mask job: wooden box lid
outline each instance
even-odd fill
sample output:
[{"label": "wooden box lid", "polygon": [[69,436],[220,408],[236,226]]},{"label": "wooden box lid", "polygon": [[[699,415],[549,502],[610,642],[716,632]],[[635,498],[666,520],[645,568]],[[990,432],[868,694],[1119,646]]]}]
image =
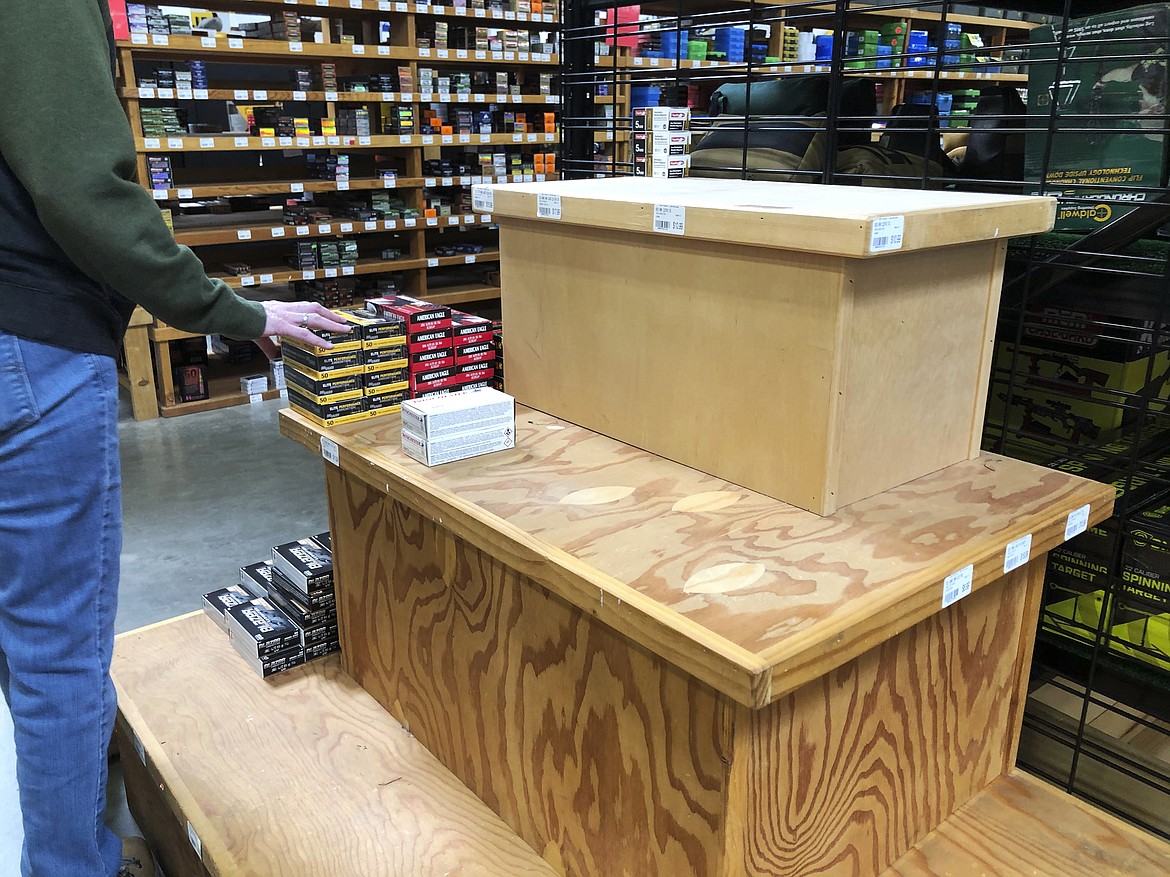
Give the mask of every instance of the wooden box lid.
[{"label": "wooden box lid", "polygon": [[[858,258],[864,258],[1044,232],[1053,227],[1056,207],[1055,198],[734,180],[618,177],[611,178],[475,187],[476,211],[487,211],[502,219],[527,219],[581,226],[667,234],[746,245]],[[662,221],[682,221],[669,232],[655,230],[656,211]],[[901,232],[900,246],[894,235]]]}]

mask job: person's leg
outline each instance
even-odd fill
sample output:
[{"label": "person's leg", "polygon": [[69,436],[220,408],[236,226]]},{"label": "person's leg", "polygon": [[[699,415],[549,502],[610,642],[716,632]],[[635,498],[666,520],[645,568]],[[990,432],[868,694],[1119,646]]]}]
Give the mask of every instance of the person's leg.
[{"label": "person's leg", "polygon": [[121,546],[121,504],[117,430],[117,382],[114,360],[31,342],[0,332],[0,647],[15,730],[18,781],[25,839],[22,873],[27,877],[113,877],[121,863],[121,841],[104,826],[107,748],[114,718],[115,696],[109,676]]}]

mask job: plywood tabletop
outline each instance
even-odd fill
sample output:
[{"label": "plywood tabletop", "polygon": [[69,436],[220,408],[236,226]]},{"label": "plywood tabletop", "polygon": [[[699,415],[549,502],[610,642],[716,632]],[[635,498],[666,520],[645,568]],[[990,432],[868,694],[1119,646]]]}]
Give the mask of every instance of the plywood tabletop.
[{"label": "plywood tabletop", "polygon": [[516,449],[430,469],[407,458],[400,450],[400,421],[396,415],[325,430],[286,409],[280,424],[284,434],[318,451],[323,436],[339,446],[340,467],[404,503],[434,517],[450,529],[678,666],[747,705],[762,706],[942,609],[944,579],[970,566],[974,590],[1003,576],[1007,545],[1030,535],[1033,558],[1064,541],[1069,513],[1088,505],[1093,524],[1110,515],[1111,487],[1015,460],[985,454],[821,517],[518,405]]},{"label": "plywood tabletop", "polygon": [[1170,874],[1170,844],[1091,806],[1038,779],[1017,770],[1001,776],[891,867],[881,877],[971,877],[975,875],[1028,875],[1036,877],[1144,877]]},{"label": "plywood tabletop", "polygon": [[[865,258],[1043,232],[1053,227],[1056,204],[1055,198],[755,181],[684,178],[611,177],[607,178],[483,187],[481,207],[501,220],[525,220],[658,234],[654,227],[656,207],[678,208],[661,216],[683,222],[671,235],[848,257]],[[903,237],[897,247],[890,236],[883,241],[882,231],[896,229]]]},{"label": "plywood tabletop", "polygon": [[112,672],[119,693],[119,707],[179,811],[201,841],[203,861],[211,874],[244,877],[320,877],[328,874],[397,877],[553,877],[557,873],[342,670],[334,655],[265,681],[248,668],[213,622],[201,612],[121,635],[116,641]]}]

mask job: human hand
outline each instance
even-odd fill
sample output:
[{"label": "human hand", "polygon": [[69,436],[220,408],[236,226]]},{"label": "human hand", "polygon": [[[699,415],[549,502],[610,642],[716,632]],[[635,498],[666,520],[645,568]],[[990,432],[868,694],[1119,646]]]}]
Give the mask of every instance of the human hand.
[{"label": "human hand", "polygon": [[325,348],[331,348],[332,344],[317,335],[312,331],[346,332],[354,327],[317,302],[296,302],[264,301],[262,305],[267,316],[262,338],[255,341],[270,359],[276,357],[276,347],[271,339],[275,336]]}]

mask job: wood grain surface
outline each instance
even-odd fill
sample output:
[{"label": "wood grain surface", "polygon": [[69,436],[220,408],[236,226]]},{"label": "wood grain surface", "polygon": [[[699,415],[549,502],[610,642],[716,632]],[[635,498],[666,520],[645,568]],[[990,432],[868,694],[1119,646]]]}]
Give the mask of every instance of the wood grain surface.
[{"label": "wood grain surface", "polygon": [[464,787],[342,670],[335,655],[266,681],[261,679],[237,656],[222,631],[200,612],[157,626],[121,635],[116,642],[112,669],[122,718],[138,737],[165,790],[165,800],[176,817],[189,821],[201,840],[204,866],[216,877],[320,877],[331,874],[394,877],[465,875],[547,877],[556,873]]},{"label": "wood grain surface", "polygon": [[1033,777],[1014,771],[998,779],[887,871],[883,877],[1015,877],[1154,877],[1170,873],[1170,844],[1126,824]]},{"label": "wood grain surface", "polygon": [[328,475],[343,650],[347,670],[416,737],[562,874],[580,877],[717,874],[724,844],[732,702],[451,533],[441,525],[332,467]]},{"label": "wood grain surface", "polygon": [[895,203],[884,190],[859,187],[694,178],[682,180],[624,177],[494,186],[492,212],[505,228],[512,219],[536,219],[539,194],[560,197],[560,218],[539,221],[638,232],[666,237],[652,228],[656,204],[685,208],[684,237],[862,258],[871,256],[874,219],[896,215],[904,219],[904,241],[899,251],[882,253],[879,258],[897,257],[897,253],[1048,231],[1055,218],[1055,198],[901,190]]},{"label": "wood grain surface", "polygon": [[[323,435],[338,444],[342,469],[421,513],[652,651],[746,705],[761,706],[828,672],[939,610],[944,578],[971,564],[974,591],[1003,576],[1005,546],[1030,533],[1033,558],[1063,542],[1068,514],[1088,503],[1094,524],[1112,512],[1111,487],[987,453],[821,518],[537,412],[517,407],[517,448],[429,470],[401,453],[397,415],[324,431],[289,410],[281,413],[281,431],[317,451]],[[561,502],[580,490],[633,487],[625,497],[597,505]],[[729,575],[720,588],[719,575],[744,563],[764,566],[760,576]]]},{"label": "wood grain surface", "polygon": [[743,838],[731,837],[732,844],[742,844],[743,854],[729,853],[727,874],[796,877],[800,875],[878,875],[1009,766],[1008,753],[1020,730],[1014,704],[1019,694],[1017,656],[1022,642],[1031,640],[1036,618],[1028,616],[1026,577],[1043,575],[1043,559],[1034,562],[761,710],[742,709],[736,720],[746,727],[747,752],[736,750],[731,800],[743,803]]}]

